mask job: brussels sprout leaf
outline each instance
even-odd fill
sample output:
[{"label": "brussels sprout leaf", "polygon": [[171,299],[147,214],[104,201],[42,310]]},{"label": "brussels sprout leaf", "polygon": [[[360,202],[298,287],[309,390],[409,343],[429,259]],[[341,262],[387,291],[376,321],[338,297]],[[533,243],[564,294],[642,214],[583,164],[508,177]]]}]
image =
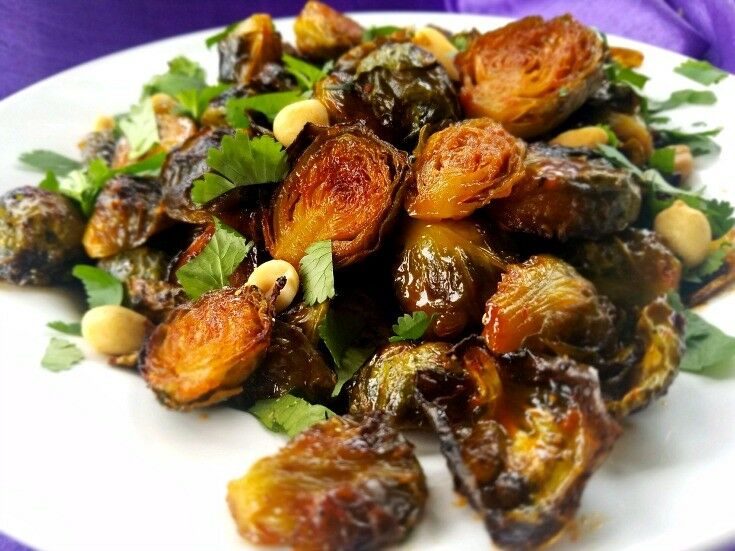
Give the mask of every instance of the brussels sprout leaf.
[{"label": "brussels sprout leaf", "polygon": [[49,150],[34,150],[20,155],[19,160],[24,164],[39,171],[44,172],[50,171],[59,176],[63,176],[74,170],[81,168],[81,163],[75,160]]},{"label": "brussels sprout leaf", "polygon": [[143,88],[143,97],[149,96],[158,93],[163,93],[174,96],[185,90],[196,89],[200,89],[206,87],[206,73],[202,67],[197,63],[183,56],[179,56],[168,61],[168,72],[154,76]]},{"label": "brussels sprout leaf", "polygon": [[42,367],[54,372],[67,370],[84,359],[84,355],[76,345],[64,339],[52,337],[47,347],[41,362]]},{"label": "brussels sprout leaf", "polygon": [[241,186],[278,182],[284,178],[288,171],[287,155],[279,142],[268,136],[260,136],[251,140],[245,133],[238,132],[233,136],[224,136],[220,148],[209,148],[207,160],[209,167],[215,171],[206,173],[204,177],[195,181],[190,196],[195,203],[203,204],[236,187]]},{"label": "brussels sprout leaf", "polygon": [[46,326],[62,333],[74,336],[81,336],[81,324],[78,322],[50,321]]},{"label": "brussels sprout leaf", "polygon": [[129,157],[137,159],[147,152],[152,146],[159,142],[159,136],[156,118],[151,99],[147,98],[140,103],[131,107],[129,114],[121,118],[118,123],[121,130],[129,142],[130,148]]},{"label": "brussels sprout leaf", "polygon": [[272,123],[278,112],[286,106],[290,104],[304,99],[302,92],[298,91],[287,91],[283,92],[275,92],[240,98],[230,98],[226,105],[226,115],[228,123],[235,128],[245,128],[250,125],[247,118],[243,113],[248,110],[257,111],[264,114],[268,119]]},{"label": "brussels sprout leaf", "polygon": [[195,299],[210,290],[224,287],[229,285],[229,277],[237,268],[251,249],[253,244],[249,242],[235,230],[215,218],[215,231],[207,244],[201,252],[176,271],[176,277],[189,297]]},{"label": "brussels sprout leaf", "polygon": [[712,65],[709,62],[690,59],[685,61],[674,69],[675,72],[701,84],[705,85],[709,85],[717,83],[724,79],[728,73]]},{"label": "brussels sprout leaf", "polygon": [[425,312],[419,311],[412,314],[405,314],[397,319],[397,323],[392,326],[395,335],[389,338],[389,342],[398,342],[408,340],[419,340],[424,334],[433,320],[433,316],[429,317]]},{"label": "brussels sprout leaf", "polygon": [[231,86],[227,84],[219,84],[221,85],[208,86],[201,88],[194,88],[181,91],[175,96],[180,105],[180,112],[189,116],[196,121],[200,121],[201,117],[211,100],[225,91]]},{"label": "brussels sprout leaf", "polygon": [[316,66],[287,54],[283,54],[282,59],[286,71],[294,77],[301,88],[306,91],[312,90],[316,82],[327,76],[325,70]]},{"label": "brussels sprout leaf", "polygon": [[90,308],[105,305],[117,305],[121,304],[123,297],[123,287],[121,282],[116,278],[107,272],[94,266],[82,264],[77,264],[72,271],[72,275],[81,281],[84,286],[87,296],[87,301]]},{"label": "brussels sprout leaf", "polygon": [[291,438],[316,423],[336,415],[333,411],[321,405],[310,403],[300,398],[287,394],[275,399],[266,399],[257,401],[248,411],[254,416],[267,428],[272,431],[284,433]]},{"label": "brussels sprout leaf", "polygon": [[716,103],[717,99],[714,93],[710,91],[703,91],[697,90],[685,89],[676,91],[670,94],[669,98],[663,101],[658,101],[648,98],[648,107],[650,112],[659,112],[676,108],[686,104],[697,105],[712,105]]},{"label": "brussels sprout leaf", "polygon": [[664,148],[656,149],[649,159],[648,163],[651,168],[670,174],[674,172],[675,150],[671,147],[666,147]]},{"label": "brussels sprout leaf", "polygon": [[210,48],[224,39],[237,27],[240,22],[239,20],[228,25],[221,31],[215,34],[210,36],[205,39],[205,44],[207,48]]},{"label": "brussels sprout leaf", "polygon": [[334,278],[332,254],[332,244],[330,240],[315,242],[306,249],[306,255],[301,259],[299,272],[304,296],[304,302],[309,305],[323,302],[335,296]]}]

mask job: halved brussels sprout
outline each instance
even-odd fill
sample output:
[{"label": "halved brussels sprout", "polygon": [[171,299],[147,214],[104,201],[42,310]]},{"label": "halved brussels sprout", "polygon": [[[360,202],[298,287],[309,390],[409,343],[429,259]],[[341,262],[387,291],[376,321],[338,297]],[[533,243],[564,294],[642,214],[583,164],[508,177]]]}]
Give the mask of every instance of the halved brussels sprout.
[{"label": "halved brussels sprout", "polygon": [[401,208],[405,186],[410,181],[411,173],[406,154],[383,142],[362,124],[325,127],[307,125],[291,154],[313,137],[286,179],[277,189],[272,206],[272,215],[265,240],[268,250],[274,258],[286,260],[297,267],[311,243],[331,239],[335,266],[342,267],[357,261],[377,250],[384,234],[389,230]]},{"label": "halved brussels sprout", "polygon": [[713,251],[719,250],[723,247],[730,247],[728,251],[725,255],[723,264],[713,275],[704,278],[706,283],[694,285],[693,290],[690,285],[685,291],[684,295],[685,301],[688,306],[695,306],[704,302],[726,289],[735,281],[735,229],[731,229],[729,232],[719,239],[712,242],[710,246]]},{"label": "halved brussels sprout", "polygon": [[496,289],[507,260],[488,232],[483,231],[479,225],[469,220],[427,223],[419,220],[409,220],[406,224],[403,235],[403,248],[394,271],[394,289],[402,310],[409,313],[420,311],[434,317],[427,334],[442,338],[455,338],[462,334],[465,329],[479,326],[485,302]]},{"label": "halved brussels sprout", "polygon": [[531,337],[541,342],[533,343],[535,348],[541,344],[553,347],[554,343],[601,350],[614,343],[616,334],[612,307],[606,299],[598,295],[593,284],[579,275],[572,266],[555,257],[547,255],[533,256],[522,264],[511,264],[503,275],[496,293],[487,301],[483,335],[489,349],[497,354],[517,351],[523,346],[531,346],[528,341]]},{"label": "halved brussels sprout", "polygon": [[308,305],[303,302],[299,302],[280,315],[280,319],[289,324],[298,328],[314,346],[321,340],[318,331],[319,326],[323,323],[329,311],[330,305],[329,300],[315,305]]},{"label": "halved brussels sprout", "polygon": [[407,210],[410,216],[426,220],[453,219],[465,218],[477,209],[486,205],[495,198],[506,197],[511,193],[512,187],[524,176],[525,143],[506,132],[501,125],[489,118],[481,118],[456,123],[431,135],[427,140],[421,140],[415,153],[416,159],[414,166],[417,182],[407,198]]},{"label": "halved brussels sprout", "polygon": [[161,402],[168,407],[185,410],[214,404],[242,392],[242,384],[260,364],[270,343],[273,323],[273,298],[267,299],[254,285],[235,288],[224,288],[206,293],[194,302],[180,305],[153,332],[146,341],[139,362],[140,371]]},{"label": "halved brussels sprout", "polygon": [[87,255],[92,258],[104,258],[143,245],[151,236],[169,226],[170,220],[164,210],[160,183],[156,179],[130,176],[121,174],[108,181],[97,197],[93,213],[87,223],[83,238],[83,242]]},{"label": "halved brussels sprout", "polygon": [[508,197],[494,200],[488,206],[491,219],[505,229],[544,237],[564,240],[575,237],[593,239],[621,231],[638,218],[641,202],[641,191],[635,176],[629,170],[613,167],[606,159],[592,157],[590,150],[572,149],[538,143],[529,146],[526,162],[526,174],[523,180],[514,185]]},{"label": "halved brussels sprout", "polygon": [[485,34],[473,41],[467,50],[458,54],[456,60],[463,84],[460,94],[460,100],[466,114],[472,117],[490,117],[503,124],[509,132],[520,137],[529,138],[541,135],[558,125],[583,104],[592,91],[599,86],[603,78],[604,46],[598,33],[578,22],[568,14],[546,21],[537,16],[527,17]]},{"label": "halved brussels sprout", "polygon": [[402,541],[421,518],[427,495],[424,474],[410,444],[389,424],[389,420],[380,413],[362,417],[334,417],[313,426],[294,438],[275,455],[257,461],[243,478],[230,482],[228,488],[228,503],[241,535],[254,544],[292,546],[298,549],[345,550],[376,550]]},{"label": "halved brussels sprout", "polygon": [[334,72],[315,86],[315,97],[325,105],[333,122],[353,122],[362,121],[381,137],[397,145],[411,147],[417,141],[421,128],[426,124],[458,120],[460,112],[456,93],[451,80],[443,66],[427,51],[409,42],[395,42],[391,40],[382,39],[355,47],[339,59]]},{"label": "halved brussels sprout", "polygon": [[355,376],[349,390],[349,414],[359,414],[377,411],[382,411],[391,416],[393,424],[400,428],[416,428],[424,425],[424,418],[415,399],[415,376],[418,371],[423,370],[455,371],[461,368],[455,365],[450,355],[451,344],[435,342],[422,344],[402,343],[389,344],[375,354],[369,362],[362,366]]},{"label": "halved brussels sprout", "polygon": [[479,362],[486,373],[495,373],[495,381],[501,381],[493,406],[479,417],[468,407],[477,391],[471,376],[428,371],[419,372],[417,379],[417,394],[421,407],[438,432],[442,451],[453,474],[456,488],[482,516],[495,545],[510,549],[531,549],[543,544],[559,533],[574,515],[587,480],[604,459],[621,431],[605,409],[595,370],[562,358],[545,359],[526,352],[494,359],[487,351],[474,348],[472,362]]},{"label": "halved brussels sprout", "polygon": [[219,58],[219,81],[224,82],[234,82],[247,85],[257,83],[262,72],[267,72],[269,64],[280,64],[282,55],[282,43],[280,34],[276,30],[269,14],[256,13],[240,23],[222,40],[218,44]]},{"label": "halved brussels sprout", "polygon": [[8,191],[0,197],[0,279],[19,285],[46,285],[57,281],[68,267],[83,256],[81,240],[84,229],[84,222],[81,214],[70,200],[56,193],[31,186],[24,186]]},{"label": "halved brussels sprout", "polygon": [[314,0],[309,0],[305,4],[294,23],[294,30],[297,50],[307,57],[320,60],[333,59],[361,42],[363,29],[358,23],[327,5]]},{"label": "halved brussels sprout", "polygon": [[116,145],[116,141],[113,130],[109,129],[102,129],[88,133],[78,145],[82,159],[86,164],[95,159],[99,159],[105,162],[109,167],[113,162]]}]

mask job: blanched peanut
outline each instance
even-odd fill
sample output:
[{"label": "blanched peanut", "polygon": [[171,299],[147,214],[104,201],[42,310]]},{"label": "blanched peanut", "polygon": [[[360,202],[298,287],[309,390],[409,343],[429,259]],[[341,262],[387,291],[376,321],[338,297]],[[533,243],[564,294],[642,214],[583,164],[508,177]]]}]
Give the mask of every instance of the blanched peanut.
[{"label": "blanched peanut", "polygon": [[84,338],[96,351],[109,355],[119,355],[133,353],[140,349],[144,339],[148,322],[146,318],[137,312],[121,306],[113,305],[106,305],[93,308],[86,312],[81,321],[81,331]]},{"label": "blanched peanut", "polygon": [[566,131],[558,135],[550,141],[551,144],[569,147],[594,147],[600,144],[608,144],[608,136],[604,129],[596,126],[588,126],[580,128]]},{"label": "blanched peanut", "polygon": [[322,126],[327,126],[329,122],[328,112],[320,101],[313,99],[309,99],[296,102],[286,106],[278,112],[274,119],[273,126],[273,132],[277,140],[286,147],[292,143],[303,128],[308,122]]},{"label": "blanched peanut", "polygon": [[693,172],[693,157],[690,148],[684,144],[678,144],[673,146],[675,152],[674,161],[674,172],[684,178],[688,177]]},{"label": "blanched peanut", "polygon": [[436,57],[438,61],[445,69],[452,80],[459,80],[459,73],[454,63],[454,59],[458,51],[445,35],[436,29],[429,27],[423,27],[416,30],[411,41],[418,46],[428,51]]},{"label": "blanched peanut", "polygon": [[287,261],[277,259],[268,261],[256,267],[245,284],[248,285],[254,285],[264,294],[268,294],[272,291],[277,279],[283,276],[286,276],[286,283],[276,300],[275,307],[277,312],[285,310],[291,303],[295,297],[298,291],[300,282],[297,270]]},{"label": "blanched peanut", "polygon": [[700,211],[690,207],[681,200],[677,200],[669,207],[658,214],[654,221],[654,230],[663,239],[666,244],[683,262],[686,267],[694,267],[702,263],[708,255],[712,234],[710,225],[705,215]]}]

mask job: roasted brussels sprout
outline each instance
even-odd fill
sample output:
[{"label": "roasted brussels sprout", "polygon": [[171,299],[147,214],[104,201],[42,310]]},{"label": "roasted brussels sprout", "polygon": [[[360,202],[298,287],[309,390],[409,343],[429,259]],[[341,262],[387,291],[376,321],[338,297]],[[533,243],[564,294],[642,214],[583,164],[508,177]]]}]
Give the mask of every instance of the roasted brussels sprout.
[{"label": "roasted brussels sprout", "polygon": [[646,229],[631,228],[619,234],[597,241],[569,242],[565,257],[581,274],[592,282],[599,293],[608,297],[614,304],[626,308],[642,307],[661,296],[678,289],[681,276],[681,263],[661,241],[655,233]]},{"label": "roasted brussels sprout", "polygon": [[296,46],[300,53],[309,58],[324,60],[334,58],[360,43],[362,38],[363,28],[353,20],[323,3],[313,0],[308,0],[293,24],[296,41]]},{"label": "roasted brussels sprout", "polygon": [[108,166],[112,164],[115,155],[116,141],[113,130],[109,129],[100,130],[94,131],[86,135],[79,145],[82,160],[87,163],[95,159],[99,159],[105,162]]},{"label": "roasted brussels sprout", "polygon": [[514,185],[523,177],[525,169],[524,164],[526,148],[524,142],[510,135],[499,123],[487,118],[480,118],[456,123],[431,135],[428,139],[421,141],[415,153],[416,159],[414,166],[417,182],[407,198],[407,211],[411,216],[425,220],[454,219],[465,218],[477,209],[486,205],[495,198],[509,196]]},{"label": "roasted brussels sprout", "polygon": [[[401,208],[406,184],[410,183],[411,173],[406,154],[379,139],[362,124],[319,127],[308,125],[299,138],[302,143],[314,138],[300,156],[288,177],[277,189],[272,205],[272,215],[265,240],[268,250],[274,258],[286,260],[297,266],[307,247],[316,241],[331,239],[335,266],[342,267],[366,257],[378,248],[382,237],[391,227]],[[294,151],[303,145],[296,143]]]},{"label": "roasted brussels sprout", "polygon": [[382,411],[391,416],[393,424],[400,428],[416,428],[424,425],[424,419],[415,400],[415,375],[420,370],[431,370],[448,371],[461,369],[454,365],[450,356],[451,344],[435,342],[422,344],[402,343],[389,344],[375,354],[369,362],[363,365],[356,374],[349,391],[349,413],[354,414]]},{"label": "roasted brussels sprout", "polygon": [[150,237],[170,224],[170,220],[164,210],[160,184],[156,179],[130,176],[121,174],[108,181],[97,197],[94,210],[87,224],[83,238],[83,242],[87,255],[93,258],[102,258],[143,245]]},{"label": "roasted brussels sprout", "polygon": [[451,80],[443,66],[427,51],[409,42],[382,41],[357,46],[338,60],[335,72],[318,83],[315,89],[315,97],[326,106],[333,122],[350,122],[363,121],[382,138],[402,147],[412,147],[418,138],[419,132],[425,124],[458,120],[460,112],[456,94]]},{"label": "roasted brussels sprout", "polygon": [[254,14],[247,19],[238,24],[225,38],[218,43],[219,59],[219,80],[223,82],[234,82],[247,85],[257,84],[260,79],[261,73],[268,73],[270,64],[280,64],[282,55],[282,43],[280,34],[276,30],[270,16],[266,14]]},{"label": "roasted brussels sprout", "polygon": [[427,494],[424,475],[413,451],[413,446],[394,429],[383,415],[378,413],[362,417],[335,417],[317,424],[294,438],[275,455],[257,461],[243,478],[230,482],[228,489],[228,503],[241,535],[254,544],[293,546],[298,549],[343,550],[376,550],[402,541],[421,517]]},{"label": "roasted brussels sprout", "polygon": [[308,305],[303,302],[299,302],[280,315],[280,319],[287,323],[296,327],[302,332],[311,343],[315,345],[319,342],[320,338],[318,331],[319,326],[323,323],[329,311],[330,303],[327,301],[313,305]]},{"label": "roasted brussels sprout", "polygon": [[172,408],[185,410],[213,404],[242,392],[242,384],[260,364],[270,343],[273,323],[273,297],[267,300],[254,285],[236,288],[227,287],[204,294],[194,302],[178,306],[149,336],[140,357],[139,368],[148,384],[163,404]]},{"label": "roasted brussels sprout", "polygon": [[502,386],[494,407],[478,418],[468,408],[477,389],[470,377],[432,371],[419,372],[417,382],[419,402],[438,433],[442,452],[454,477],[456,488],[482,516],[495,544],[507,549],[531,549],[548,541],[561,531],[575,513],[587,480],[604,459],[620,433],[619,427],[606,411],[595,371],[563,358],[546,359],[527,353],[504,356],[496,360],[485,351],[474,350],[474,361],[483,363],[486,372],[496,371]]},{"label": "roasted brussels sprout", "polygon": [[434,317],[427,334],[442,338],[453,338],[459,336],[468,327],[479,326],[485,302],[496,289],[502,271],[508,263],[506,257],[491,240],[489,233],[482,230],[478,224],[469,220],[427,223],[419,220],[409,220],[405,227],[403,237],[403,248],[394,272],[394,289],[402,310],[409,313],[419,311]]},{"label": "roasted brussels sprout", "polygon": [[630,159],[635,164],[641,166],[647,162],[654,150],[653,138],[650,131],[645,123],[639,116],[622,113],[612,112],[604,117],[601,122],[608,125],[614,133],[619,141],[618,148],[622,150]]},{"label": "roasted brussels sprout", "polygon": [[470,47],[457,55],[456,62],[463,82],[460,99],[466,115],[473,117],[489,116],[502,124],[514,135],[525,138],[538,136],[554,128],[575,111],[600,84],[603,78],[604,47],[598,33],[578,22],[568,14],[546,21],[537,16],[527,17],[485,34],[473,41]]},{"label": "roasted brussels sprout", "polygon": [[[483,335],[489,349],[496,354],[518,351],[522,346],[530,346],[528,339],[532,337],[547,346],[554,347],[555,343],[601,350],[615,343],[614,309],[604,297],[598,296],[594,286],[575,271],[573,267],[553,256],[540,255],[532,257],[522,264],[511,264],[503,275],[496,293],[487,301]],[[540,345],[534,342],[534,348]]]},{"label": "roasted brussels sprout", "polygon": [[605,159],[592,157],[590,151],[538,144],[529,146],[526,162],[526,174],[522,181],[514,185],[509,197],[493,200],[488,207],[491,218],[504,229],[563,240],[575,237],[594,239],[623,230],[638,217],[641,203],[641,191],[635,176],[628,170],[614,167]]},{"label": "roasted brussels sprout", "polygon": [[729,232],[719,239],[712,242],[711,247],[714,251],[719,250],[723,247],[729,247],[729,250],[725,253],[724,261],[720,269],[710,276],[705,278],[705,283],[702,284],[688,285],[685,290],[684,297],[688,306],[694,306],[703,303],[712,297],[721,292],[735,282],[735,229],[731,229]]},{"label": "roasted brussels sprout", "polygon": [[83,256],[81,240],[84,229],[84,222],[80,212],[68,199],[56,193],[30,186],[24,186],[8,191],[0,197],[0,279],[20,285],[45,285],[56,282],[68,267]]}]

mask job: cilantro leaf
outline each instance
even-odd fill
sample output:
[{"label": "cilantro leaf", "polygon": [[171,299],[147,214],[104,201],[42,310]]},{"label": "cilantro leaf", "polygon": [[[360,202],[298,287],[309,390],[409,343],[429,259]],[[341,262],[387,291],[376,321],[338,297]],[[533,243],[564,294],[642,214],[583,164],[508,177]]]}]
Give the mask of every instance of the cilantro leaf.
[{"label": "cilantro leaf", "polygon": [[285,433],[291,438],[314,424],[336,415],[333,411],[321,405],[311,404],[307,401],[289,394],[287,394],[278,398],[259,400],[248,410],[255,417],[267,428],[271,431]]},{"label": "cilantro leaf", "polygon": [[121,130],[127,139],[130,145],[130,150],[129,154],[131,158],[137,158],[143,155],[154,145],[159,142],[159,137],[158,128],[152,101],[150,98],[146,98],[140,103],[131,107],[129,114],[121,118],[118,123]]},{"label": "cilantro leaf", "polygon": [[210,48],[224,39],[239,25],[240,21],[236,21],[228,25],[221,31],[210,36],[205,39],[205,44],[208,49]]},{"label": "cilantro leaf", "polygon": [[419,340],[424,334],[433,320],[433,316],[429,316],[424,312],[418,311],[411,314],[405,314],[397,319],[397,323],[391,327],[396,335],[390,337],[388,342],[398,342],[408,340]]},{"label": "cilantro leaf", "polygon": [[201,88],[195,88],[184,90],[176,94],[176,98],[180,105],[180,112],[189,116],[196,121],[200,121],[202,115],[211,101],[230,87],[228,84],[219,84],[221,85],[208,86]]},{"label": "cilantro leaf", "polygon": [[176,271],[176,277],[189,297],[195,300],[206,292],[214,289],[218,289],[229,285],[229,276],[235,271],[252,247],[252,242],[248,242],[245,238],[232,228],[215,218],[215,231],[207,244],[201,252]]},{"label": "cilantro leaf", "polygon": [[282,60],[286,71],[294,77],[301,88],[306,91],[312,90],[316,82],[325,77],[326,73],[323,68],[320,68],[290,55],[284,53]]},{"label": "cilantro leaf", "polygon": [[110,177],[118,174],[141,175],[158,175],[167,155],[164,151],[141,160],[135,163],[114,169],[110,169]]},{"label": "cilantro leaf", "polygon": [[684,280],[691,283],[701,283],[703,280],[717,272],[723,265],[728,254],[733,248],[732,243],[723,243],[719,248],[711,252],[701,264],[693,268],[687,269],[683,276]]},{"label": "cilantro leaf", "polygon": [[622,66],[616,62],[612,62],[605,66],[605,74],[610,81],[617,83],[623,83],[631,85],[635,88],[640,89],[644,88],[645,84],[650,78],[631,69]]},{"label": "cilantro leaf", "polygon": [[337,370],[337,381],[332,393],[332,397],[336,397],[341,391],[345,383],[350,380],[353,376],[374,353],[375,349],[371,347],[349,347],[344,352],[341,363]]},{"label": "cilantro leaf", "polygon": [[41,362],[42,367],[51,371],[56,372],[67,370],[84,359],[84,355],[76,345],[64,339],[53,337],[48,344]]},{"label": "cilantro leaf", "polygon": [[712,105],[716,103],[717,99],[716,95],[712,92],[707,90],[705,91],[687,89],[672,92],[666,100],[662,101],[648,100],[648,107],[651,112],[659,112],[676,108],[686,104],[697,105]]},{"label": "cilantro leaf", "polygon": [[183,56],[179,56],[172,59],[168,62],[169,71],[166,73],[154,76],[143,88],[143,97],[149,96],[158,93],[163,93],[174,96],[185,90],[196,89],[200,89],[206,87],[206,73],[202,67],[197,63]]},{"label": "cilantro leaf", "polygon": [[337,396],[345,382],[350,379],[355,372],[374,351],[372,347],[355,347],[351,346],[361,332],[365,324],[364,320],[353,316],[340,315],[330,310],[323,322],[319,325],[318,330],[319,335],[324,342],[334,361],[337,371],[338,380],[331,396]]},{"label": "cilantro leaf", "polygon": [[118,305],[122,303],[123,295],[123,287],[121,282],[116,278],[106,271],[91,265],[79,264],[72,269],[72,275],[81,281],[84,286],[87,296],[87,301],[90,308],[105,305]]},{"label": "cilantro leaf", "polygon": [[[376,38],[389,35],[400,30],[400,27],[388,25],[386,26],[375,26],[367,28],[363,31],[362,40],[364,42],[368,42],[373,40]],[[461,51],[461,49],[455,43],[455,47]],[[466,42],[466,36],[465,39]]]},{"label": "cilantro leaf", "polygon": [[219,148],[209,148],[207,159],[209,167],[218,173],[207,172],[203,178],[195,181],[190,196],[195,203],[203,204],[236,187],[249,185],[280,182],[288,173],[288,162],[286,153],[281,144],[269,136],[261,136],[251,139],[244,133],[238,132],[233,136],[225,136]]},{"label": "cilantro leaf", "polygon": [[75,160],[49,150],[33,150],[33,151],[22,153],[19,158],[20,162],[30,167],[43,172],[52,172],[57,175],[63,176],[74,170],[81,168],[81,163]]},{"label": "cilantro leaf", "polygon": [[330,240],[314,242],[306,250],[306,255],[301,259],[299,272],[304,296],[304,301],[308,306],[323,302],[335,295],[332,249],[332,244]]},{"label": "cilantro leaf", "polygon": [[244,118],[244,112],[248,110],[257,111],[264,114],[268,119],[272,123],[278,112],[286,106],[290,104],[304,99],[302,92],[298,91],[286,91],[282,92],[274,92],[239,98],[230,98],[226,105],[227,120],[229,124],[237,128],[244,128],[248,126],[249,122],[246,125],[240,117]]},{"label": "cilantro leaf", "polygon": [[674,172],[675,150],[671,147],[666,147],[664,148],[656,149],[650,157],[648,163],[651,168],[670,174]]},{"label": "cilantro leaf", "polygon": [[692,80],[704,85],[709,85],[717,83],[724,79],[729,74],[707,62],[690,59],[682,63],[673,70],[675,72]]},{"label": "cilantro leaf", "polygon": [[659,141],[664,145],[679,144],[684,144],[689,146],[694,156],[720,153],[720,147],[712,138],[720,133],[721,128],[718,128],[696,132],[687,132],[680,129],[665,129],[655,128],[655,133]]},{"label": "cilantro leaf", "polygon": [[608,141],[608,145],[613,147],[617,147],[619,143],[617,136],[613,131],[609,125],[601,124],[596,126],[600,128],[606,133]]},{"label": "cilantro leaf", "polygon": [[47,327],[66,334],[76,336],[81,336],[81,324],[78,322],[50,321],[52,322],[47,323]]}]

